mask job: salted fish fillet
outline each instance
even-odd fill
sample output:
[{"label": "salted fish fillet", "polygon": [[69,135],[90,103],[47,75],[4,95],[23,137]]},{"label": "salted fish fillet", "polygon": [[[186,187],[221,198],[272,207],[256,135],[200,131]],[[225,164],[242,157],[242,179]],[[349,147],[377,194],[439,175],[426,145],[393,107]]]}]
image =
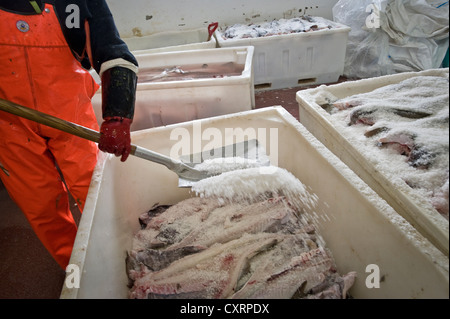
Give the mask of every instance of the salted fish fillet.
[{"label": "salted fish fillet", "polygon": [[191,198],[171,207],[160,214],[150,216],[147,220],[147,226],[137,234],[133,248],[128,254],[127,261],[130,292],[129,297],[138,299],[147,298],[181,299],[202,298],[342,298],[353,283],[352,277],[341,277],[336,272],[336,267],[329,251],[321,246],[322,240],[307,217],[284,197],[280,196],[252,203],[238,203],[219,205],[215,199]]},{"label": "salted fish fillet", "polygon": [[311,289],[311,293],[306,296],[307,299],[346,299],[347,297],[348,290],[352,287],[357,276],[356,272],[353,271],[341,276],[338,273],[334,273],[328,276],[323,282],[316,286]]},{"label": "salted fish fillet", "polygon": [[[137,234],[134,240],[133,248],[126,263],[130,265],[130,269],[140,270],[140,262],[153,271],[162,269],[175,260],[204,249],[216,243],[224,243],[240,237],[245,233],[276,232],[283,228],[296,231],[301,228],[294,211],[282,197],[248,205],[233,204],[215,208],[208,211],[208,217],[202,222],[188,214],[184,219],[180,217],[177,221],[172,220],[172,216],[168,217],[168,224],[159,226],[158,230],[148,227]],[[211,209],[215,205],[207,205]],[[170,225],[169,220],[173,222]]]},{"label": "salted fish fillet", "polygon": [[171,224],[178,220],[185,219],[190,216],[194,216],[198,217],[199,221],[202,221],[208,217],[209,213],[221,205],[218,202],[214,200],[198,197],[192,197],[174,205],[170,207],[163,213],[151,219],[148,223],[146,228],[156,229],[160,229],[161,226],[167,224]]},{"label": "salted fish fillet", "polygon": [[[279,243],[268,252],[257,256],[262,260],[266,260],[265,264],[254,269],[251,276],[242,287],[230,297],[233,299],[254,298],[261,299],[285,299],[292,298],[300,288],[304,294],[325,280],[328,273],[335,272],[335,267],[334,262],[328,251],[322,247],[315,246],[314,242],[303,245],[299,245],[299,238],[291,235],[284,239],[284,241]],[[286,253],[287,248],[291,247],[293,253]],[[311,249],[311,246],[316,247]]]},{"label": "salted fish fillet", "polygon": [[148,219],[145,229],[140,230],[133,238],[133,250],[138,251],[148,249],[159,249],[165,247],[181,240],[208,218],[209,214],[221,205],[215,200],[196,197],[192,197],[183,201],[166,209],[163,213]]},{"label": "salted fish fillet", "polygon": [[297,219],[294,214],[294,211],[283,198],[275,198],[252,204],[243,206],[238,204],[234,204],[218,208],[212,211],[207,219],[181,241],[170,246],[167,250],[179,249],[186,246],[201,246],[208,247],[215,243],[224,243],[239,238],[243,233],[275,232],[281,229],[283,224]]},{"label": "salted fish fillet", "polygon": [[205,247],[199,246],[185,246],[180,248],[168,251],[166,250],[146,249],[142,251],[137,252],[133,251],[130,255],[138,262],[143,264],[153,271],[157,271],[162,269],[168,266],[172,262],[189,255],[196,253],[205,249]]},{"label": "salted fish fillet", "polygon": [[238,291],[249,281],[263,281],[270,276],[283,270],[290,263],[291,259],[311,250],[318,248],[318,244],[315,241],[315,235],[310,232],[299,232],[295,234],[283,234],[281,238],[276,245],[256,256],[251,260],[247,271],[239,280],[237,287]]},{"label": "salted fish fillet", "polygon": [[198,253],[185,257],[174,262],[167,267],[160,271],[148,273],[134,282],[134,285],[130,292],[130,298],[150,298],[161,297],[168,298],[172,297],[191,298],[225,298],[234,292],[235,286],[239,277],[251,258],[260,252],[276,244],[279,238],[277,234],[262,233],[260,234],[244,235],[240,238],[223,244],[216,244]]}]

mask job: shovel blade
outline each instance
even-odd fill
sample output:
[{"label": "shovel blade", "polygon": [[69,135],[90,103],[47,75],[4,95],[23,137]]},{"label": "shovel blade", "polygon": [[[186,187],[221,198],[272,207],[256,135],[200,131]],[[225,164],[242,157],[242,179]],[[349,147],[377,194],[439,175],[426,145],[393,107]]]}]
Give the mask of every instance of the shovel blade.
[{"label": "shovel blade", "polygon": [[[179,160],[188,166],[195,168],[195,166],[202,163],[206,160],[209,160],[221,158],[241,158],[255,162],[256,166],[270,166],[270,160],[266,153],[265,148],[259,143],[257,139],[254,139],[228,145],[218,148],[216,148],[197,153],[181,156]],[[197,182],[180,177],[178,187],[192,187]]]}]

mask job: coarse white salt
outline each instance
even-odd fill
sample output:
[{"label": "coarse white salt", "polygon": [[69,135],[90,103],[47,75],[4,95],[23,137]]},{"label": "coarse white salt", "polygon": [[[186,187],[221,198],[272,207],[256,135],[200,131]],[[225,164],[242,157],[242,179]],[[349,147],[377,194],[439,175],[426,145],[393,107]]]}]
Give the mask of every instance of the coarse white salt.
[{"label": "coarse white salt", "polygon": [[257,167],[261,167],[263,163],[261,161],[254,159],[250,159],[239,157],[221,157],[219,158],[207,159],[201,163],[195,165],[195,169],[202,171],[208,172],[209,175],[216,175],[222,173],[239,169],[243,169]]},{"label": "coarse white salt", "polygon": [[292,174],[285,169],[273,166],[265,166],[254,168],[240,169],[227,172],[201,180],[193,185],[191,190],[199,196],[208,198],[213,197],[218,199],[224,203],[254,202],[278,196],[285,196],[288,201],[297,207],[311,210],[317,205],[317,195],[309,193],[304,184],[300,181]]},{"label": "coarse white salt", "polygon": [[229,26],[223,31],[222,38],[226,40],[227,39],[257,38],[285,34],[308,32],[325,29],[330,29],[337,26],[333,22],[321,17],[302,16],[297,18],[275,20],[258,24],[250,24],[246,25],[242,24],[236,24]]},{"label": "coarse white salt", "polygon": [[[364,154],[377,170],[383,172],[391,181],[402,180],[411,187],[412,192],[432,203],[441,214],[448,219],[448,195],[445,191],[445,185],[449,178],[449,109],[448,78],[437,76],[416,76],[395,84],[387,85],[366,93],[357,94],[340,99],[335,98],[330,94],[319,93],[316,97],[325,104],[333,103],[335,107],[329,111],[334,124],[340,128],[347,139],[359,150]],[[399,153],[398,148],[406,146],[415,152],[417,158],[409,158]],[[354,120],[356,116],[364,122],[367,118],[372,125],[361,124]]]}]

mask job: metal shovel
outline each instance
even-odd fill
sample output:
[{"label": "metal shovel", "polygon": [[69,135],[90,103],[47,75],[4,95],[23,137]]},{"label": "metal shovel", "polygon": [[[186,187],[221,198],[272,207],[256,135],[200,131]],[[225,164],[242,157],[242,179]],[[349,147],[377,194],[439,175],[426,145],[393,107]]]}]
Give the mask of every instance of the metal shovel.
[{"label": "metal shovel", "polygon": [[[196,169],[194,164],[191,158],[200,158],[200,163],[205,158],[215,158],[224,154],[259,161],[260,166],[266,166],[270,164],[264,150],[259,145],[257,140],[250,140],[243,142],[229,145],[221,148],[209,150],[199,154],[194,154],[183,157],[187,162],[179,161],[164,155],[132,144],[130,154],[165,166],[174,172],[179,176],[178,187],[190,187],[196,182],[214,175],[210,173]],[[96,131],[74,123],[22,106],[6,100],[0,99],[0,110],[16,115],[41,124],[54,128],[79,137],[98,143],[100,138],[100,133]]]}]

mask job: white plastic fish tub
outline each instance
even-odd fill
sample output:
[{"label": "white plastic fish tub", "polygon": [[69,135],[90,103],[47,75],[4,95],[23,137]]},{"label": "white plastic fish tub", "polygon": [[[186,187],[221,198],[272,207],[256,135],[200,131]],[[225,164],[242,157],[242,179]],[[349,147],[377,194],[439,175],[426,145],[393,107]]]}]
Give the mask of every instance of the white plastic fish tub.
[{"label": "white plastic fish tub", "polygon": [[[422,236],[333,154],[314,138],[310,132],[282,107],[270,107],[245,112],[144,130],[132,133],[132,143],[170,156],[172,147],[179,143],[179,138],[171,139],[172,133],[188,132],[194,141],[192,150],[186,149],[182,155],[210,149],[204,133],[213,131],[223,138],[234,138],[237,143],[245,138],[239,129],[258,132],[257,138],[265,145],[272,164],[287,169],[306,185],[319,199],[315,212],[308,212],[315,215],[319,230],[335,258],[339,273],[357,271],[358,277],[350,293],[356,298],[449,298],[448,259]],[[178,176],[161,165],[132,156],[123,163],[115,156],[103,156],[97,163],[79,228],[70,262],[78,268],[81,274],[79,288],[69,288],[64,284],[60,298],[128,298],[127,277],[125,266],[126,253],[131,247],[133,235],[140,229],[138,217],[156,204],[174,204],[193,195],[187,188],[178,188]],[[366,280],[373,270],[366,273],[366,268],[375,265],[379,268],[380,288],[367,288]]]},{"label": "white plastic fish tub", "polygon": [[[161,126],[199,119],[245,111],[253,109],[255,105],[255,98],[253,82],[253,46],[246,47],[206,49],[136,55],[140,68],[171,67],[195,64],[222,63],[232,62],[243,66],[242,74],[213,78],[202,78],[186,80],[162,81],[142,83],[138,83],[137,87],[134,119],[131,127],[132,131]],[[99,125],[102,121],[101,89],[99,89],[92,99],[94,109]]]},{"label": "white plastic fish tub", "polygon": [[160,32],[149,35],[138,37],[122,38],[134,55],[153,53],[168,52],[190,50],[207,49],[216,47],[216,41],[214,37],[209,38],[209,33],[207,28],[198,29]]},{"label": "white plastic fish tub", "polygon": [[265,37],[236,39],[224,39],[222,35],[225,25],[218,29],[214,33],[219,47],[244,46],[250,45],[255,47],[254,60],[254,80],[255,88],[259,90],[265,90],[307,86],[317,84],[337,82],[339,78],[343,73],[347,41],[350,28],[344,25],[329,21],[335,27],[331,29],[297,33],[293,34],[284,34]]},{"label": "white plastic fish tub", "polygon": [[318,101],[318,92],[324,89],[339,99],[357,94],[369,92],[386,85],[398,83],[408,78],[419,75],[427,75],[448,77],[448,69],[433,69],[428,71],[403,73],[349,82],[299,91],[295,94],[299,105],[299,118],[301,123],[320,141],[335,154],[398,212],[402,216],[407,220],[424,236],[448,256],[449,248],[449,222],[426,200],[418,195],[400,179],[394,179],[381,167],[375,166],[368,156],[359,150],[351,143],[342,126],[338,123],[334,123],[330,115],[318,104],[323,102]]}]

